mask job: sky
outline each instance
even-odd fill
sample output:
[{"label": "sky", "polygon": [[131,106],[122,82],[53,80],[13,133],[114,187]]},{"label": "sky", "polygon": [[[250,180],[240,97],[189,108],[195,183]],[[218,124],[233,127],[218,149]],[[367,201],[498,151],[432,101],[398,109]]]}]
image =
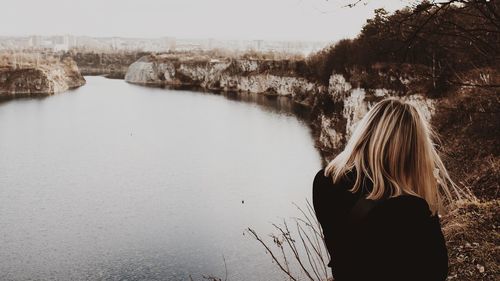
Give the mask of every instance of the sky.
[{"label": "sky", "polygon": [[390,12],[408,5],[408,0],[363,0],[354,8],[342,7],[357,0],[134,0],[87,0],[83,1],[69,0],[0,0],[2,2],[0,12],[0,36],[54,35],[69,34],[81,36],[107,37],[112,36],[142,38],[154,38],[171,36],[181,38],[198,38],[266,40],[336,41],[345,38],[352,38],[356,36],[367,19],[371,17],[374,9],[383,7]]}]

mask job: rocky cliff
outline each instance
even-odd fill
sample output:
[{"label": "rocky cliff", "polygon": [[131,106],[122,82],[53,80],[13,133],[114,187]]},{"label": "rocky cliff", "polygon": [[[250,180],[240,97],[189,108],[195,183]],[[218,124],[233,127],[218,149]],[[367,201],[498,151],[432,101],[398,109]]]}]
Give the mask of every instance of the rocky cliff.
[{"label": "rocky cliff", "polygon": [[20,97],[48,95],[61,92],[84,85],[85,81],[76,64],[71,58],[58,59],[54,58],[46,59],[39,61],[24,61],[20,63],[13,60],[8,63],[4,63],[0,65],[0,99],[6,99]]},{"label": "rocky cliff", "polygon": [[[371,89],[362,88],[348,81],[342,75],[334,74],[330,78],[327,91],[320,91],[314,98],[314,103],[311,107],[314,113],[312,123],[317,135],[317,144],[326,160],[330,159],[334,156],[341,150],[352,133],[357,123],[368,111],[374,104],[386,97],[395,96],[411,102],[421,109],[427,119],[430,120],[435,112],[435,101],[418,92],[410,91],[404,93],[394,90],[385,88]],[[400,77],[394,77],[394,79],[399,81]]]},{"label": "rocky cliff", "polygon": [[267,60],[233,59],[228,58],[216,59],[205,57],[182,57],[167,54],[157,56],[153,55],[145,56],[131,64],[124,79],[130,83],[175,87],[186,86],[193,86],[211,90],[236,91],[267,94],[266,95],[294,96],[303,93],[312,93],[323,89],[319,85],[297,75],[295,62],[286,60]]}]

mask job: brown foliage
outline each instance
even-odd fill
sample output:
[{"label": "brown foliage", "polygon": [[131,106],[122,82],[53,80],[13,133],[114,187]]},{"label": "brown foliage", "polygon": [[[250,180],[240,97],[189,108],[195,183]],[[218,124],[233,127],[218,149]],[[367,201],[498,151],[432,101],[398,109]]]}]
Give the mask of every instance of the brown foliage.
[{"label": "brown foliage", "polygon": [[357,38],[350,40],[341,40],[337,44],[310,56],[307,60],[309,68],[306,74],[325,84],[333,71],[344,74],[348,74],[350,68],[367,68],[376,63],[407,63],[424,65],[431,68],[434,88],[444,88],[451,83],[450,79],[454,73],[489,66],[494,66],[499,62],[500,42],[500,6],[497,1],[464,0],[460,1],[431,2],[425,1],[413,7],[400,10],[390,15],[383,9],[376,9],[374,18],[368,20]]}]

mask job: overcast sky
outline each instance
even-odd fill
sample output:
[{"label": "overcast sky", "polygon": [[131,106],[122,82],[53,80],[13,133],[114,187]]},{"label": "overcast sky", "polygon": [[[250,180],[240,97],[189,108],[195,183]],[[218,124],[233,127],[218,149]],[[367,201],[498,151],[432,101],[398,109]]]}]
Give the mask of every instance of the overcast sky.
[{"label": "overcast sky", "polygon": [[342,8],[346,3],[355,2],[346,0],[186,0],[89,0],[82,1],[70,0],[2,0],[0,12],[0,35],[5,36],[45,35],[66,34],[96,36],[146,37],[151,38],[169,36],[184,38],[251,39],[278,40],[304,40],[335,41],[356,36],[366,19],[372,16],[375,8],[383,7],[392,12],[408,4],[408,0],[374,0],[359,4],[354,8]]}]

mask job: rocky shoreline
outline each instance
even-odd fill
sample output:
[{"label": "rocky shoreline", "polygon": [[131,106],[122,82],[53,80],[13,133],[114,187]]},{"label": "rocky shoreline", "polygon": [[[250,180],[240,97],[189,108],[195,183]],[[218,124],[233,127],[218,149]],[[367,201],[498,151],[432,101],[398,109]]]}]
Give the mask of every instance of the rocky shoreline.
[{"label": "rocky shoreline", "polygon": [[13,61],[3,62],[0,66],[0,99],[8,99],[26,97],[45,96],[66,91],[75,88],[79,87],[85,84],[85,79],[81,74],[76,64],[71,58],[67,57],[60,59],[51,57],[40,60],[33,61],[29,59],[18,61]]}]

